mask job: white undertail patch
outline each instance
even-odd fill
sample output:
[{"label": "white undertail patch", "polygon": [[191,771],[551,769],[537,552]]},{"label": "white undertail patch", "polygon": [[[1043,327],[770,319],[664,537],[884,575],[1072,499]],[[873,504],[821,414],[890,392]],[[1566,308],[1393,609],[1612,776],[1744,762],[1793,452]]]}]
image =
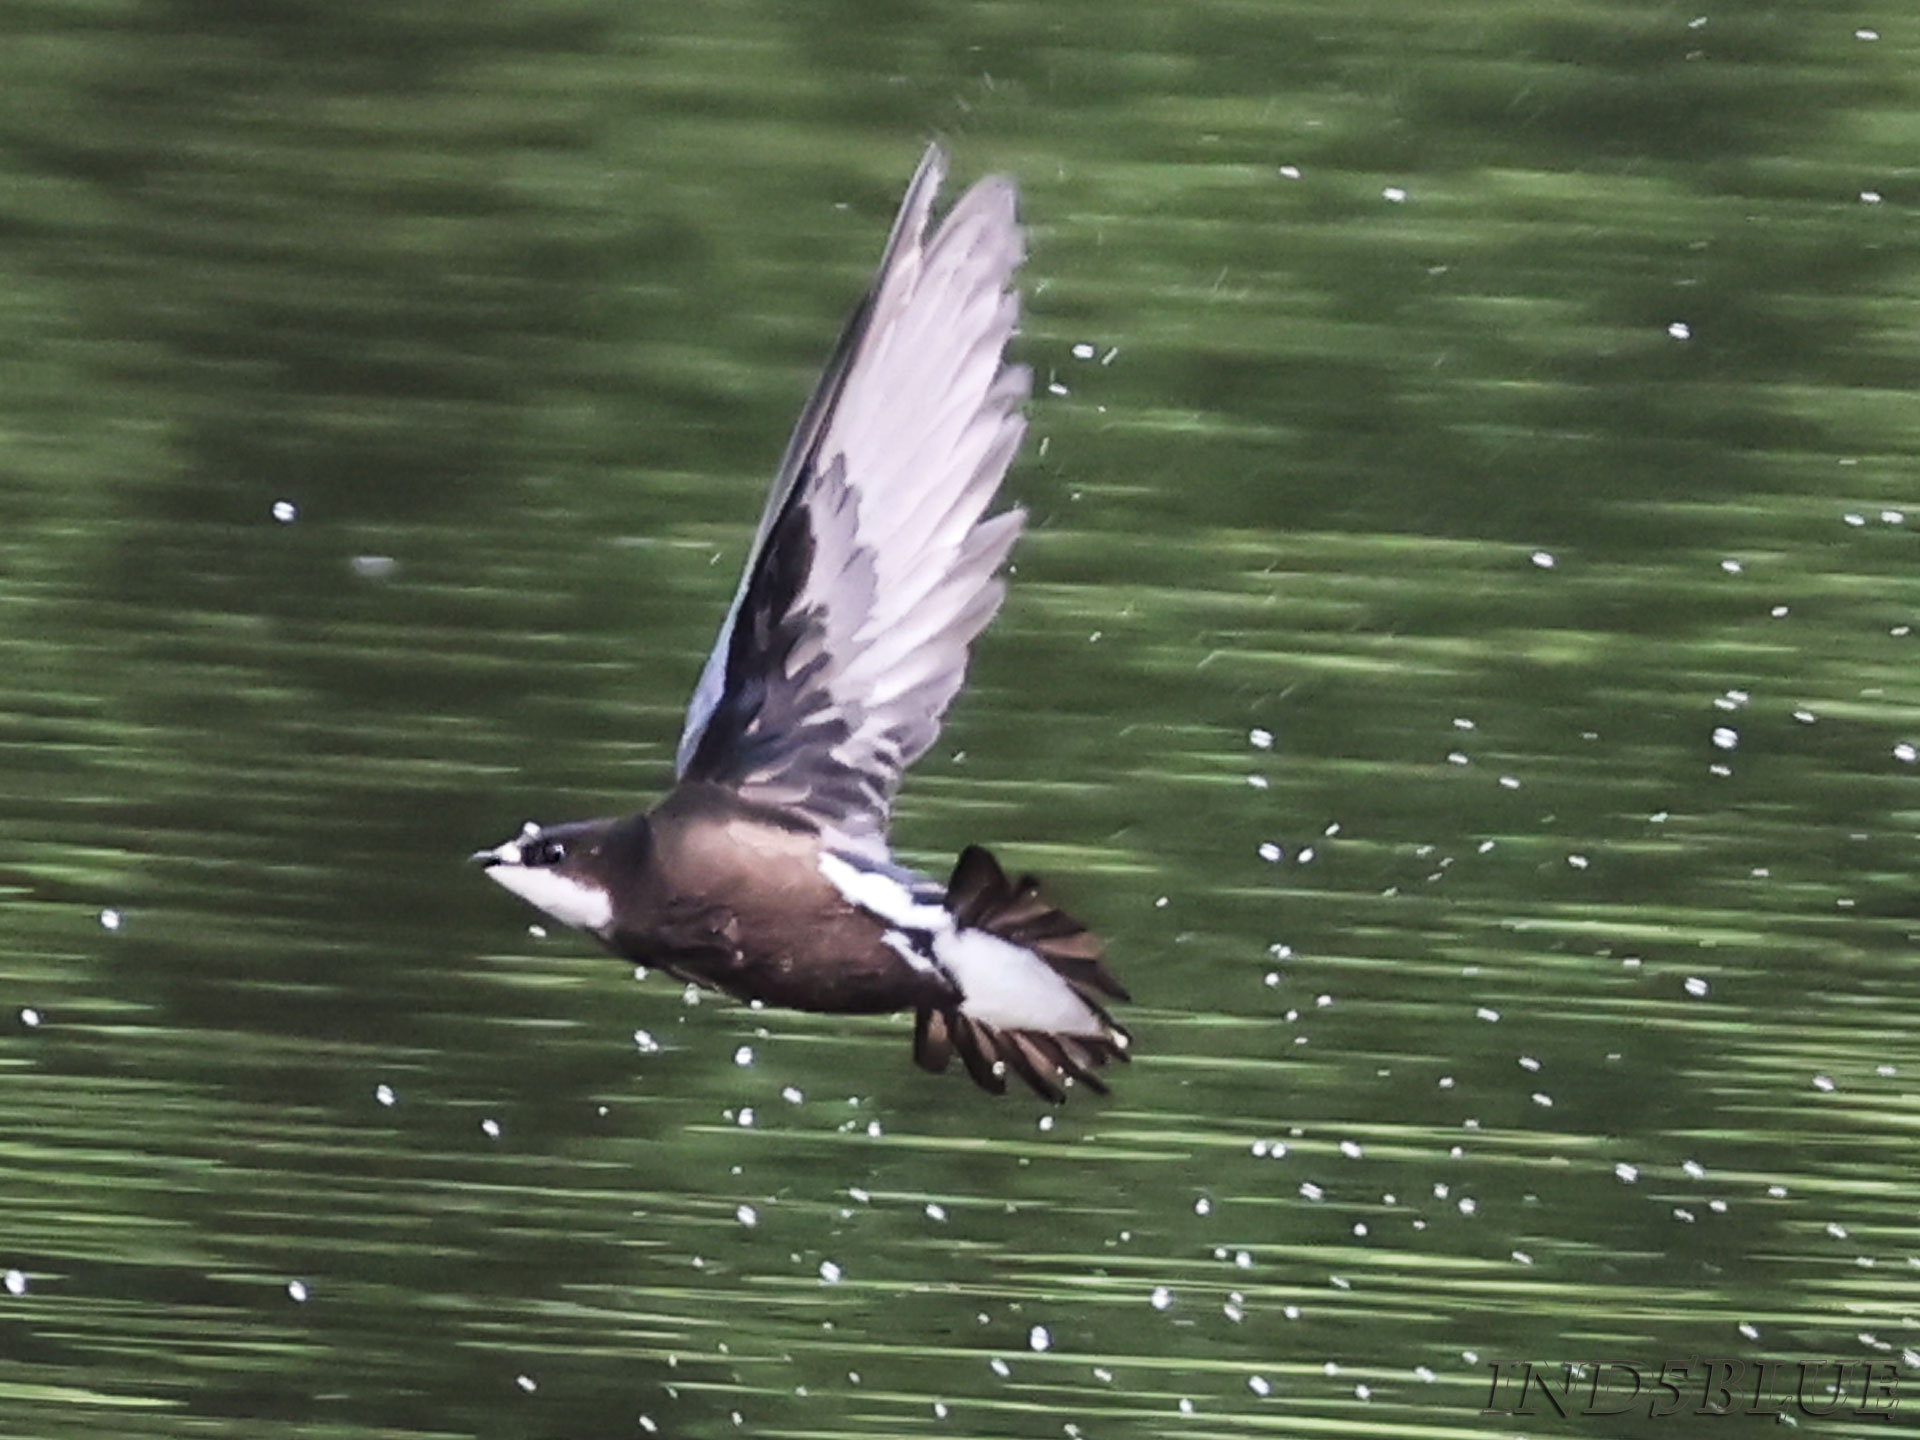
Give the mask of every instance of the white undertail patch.
[{"label": "white undertail patch", "polygon": [[[894,875],[858,866],[830,852],[820,854],[819,869],[846,901],[892,926],[882,940],[918,970],[940,967],[962,993],[961,1012],[974,1020],[1001,1030],[1024,1030],[1100,1038],[1110,1033],[1098,1014],[1039,954],[984,930],[958,927],[946,906],[916,897],[909,885]],[[933,953],[930,957],[914,943],[919,934],[930,938]]]},{"label": "white undertail patch", "polygon": [[1100,1038],[1109,1033],[1096,1012],[1043,958],[1028,949],[981,929],[958,929],[933,938],[934,955],[954,979],[965,996],[959,1009],[968,1017],[1000,1030],[1023,1030]]}]

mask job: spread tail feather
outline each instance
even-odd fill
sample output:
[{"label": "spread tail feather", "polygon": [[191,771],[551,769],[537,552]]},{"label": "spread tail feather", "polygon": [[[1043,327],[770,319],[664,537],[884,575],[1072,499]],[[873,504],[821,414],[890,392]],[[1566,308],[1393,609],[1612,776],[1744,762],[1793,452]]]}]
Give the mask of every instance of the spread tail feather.
[{"label": "spread tail feather", "polygon": [[1109,1089],[1095,1071],[1110,1060],[1128,1061],[1129,1032],[1112,1020],[1097,995],[1125,1001],[1129,994],[1104,966],[1101,945],[1085,926],[1040,898],[1037,879],[1025,875],[1015,884],[985,848],[970,845],[961,853],[948,886],[947,906],[957,924],[953,934],[936,942],[936,953],[964,992],[956,1006],[921,1008],[916,1018],[915,1059],[926,1070],[943,1072],[956,1052],[977,1085],[996,1094],[1005,1093],[1007,1073],[1018,1074],[1036,1093],[1056,1103],[1064,1100],[1068,1084],[1077,1082],[1105,1095]]}]

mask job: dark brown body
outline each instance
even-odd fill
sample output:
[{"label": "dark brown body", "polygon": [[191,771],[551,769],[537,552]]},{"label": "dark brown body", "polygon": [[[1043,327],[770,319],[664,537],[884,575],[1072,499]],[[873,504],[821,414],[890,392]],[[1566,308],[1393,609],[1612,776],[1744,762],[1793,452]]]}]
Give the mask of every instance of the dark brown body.
[{"label": "dark brown body", "polygon": [[954,1003],[959,997],[938,974],[914,968],[883,940],[887,925],[847,902],[820,870],[820,838],[790,815],[751,806],[730,789],[698,783],[681,785],[646,815],[622,823],[608,834],[598,868],[615,889],[617,924],[604,941],[621,956],[746,999],[801,1010],[870,1014]]}]

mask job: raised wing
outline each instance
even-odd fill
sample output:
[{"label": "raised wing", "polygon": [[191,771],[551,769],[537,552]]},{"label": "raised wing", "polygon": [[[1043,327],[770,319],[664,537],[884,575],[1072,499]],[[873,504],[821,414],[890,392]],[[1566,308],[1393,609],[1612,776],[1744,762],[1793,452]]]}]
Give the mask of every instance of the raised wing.
[{"label": "raised wing", "polygon": [[945,155],[933,145],[908,188],[873,286],[854,312],[789,443],[740,585],[690,704],[676,762],[682,780],[724,783],[753,801],[803,812],[844,849],[884,858],[888,811],[903,771],[935,741],[944,711],[963,682],[970,643],[997,611],[1005,590],[997,574],[1024,521],[1021,510],[985,515],[1023,437],[1030,372],[1002,360],[1019,315],[1011,279],[1025,253],[1012,181],[990,176],[973,186],[928,237],[932,202],[945,172]]}]

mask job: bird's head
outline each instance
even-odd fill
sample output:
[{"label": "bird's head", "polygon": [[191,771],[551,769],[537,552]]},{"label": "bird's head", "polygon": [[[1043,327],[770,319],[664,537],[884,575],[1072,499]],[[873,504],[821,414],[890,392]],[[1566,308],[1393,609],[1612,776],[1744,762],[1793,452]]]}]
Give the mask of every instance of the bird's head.
[{"label": "bird's head", "polygon": [[471,861],[484,867],[489,877],[559,922],[606,938],[614,920],[613,871],[630,846],[632,821],[596,820],[545,826],[528,821],[517,835],[494,848],[474,852]]}]

